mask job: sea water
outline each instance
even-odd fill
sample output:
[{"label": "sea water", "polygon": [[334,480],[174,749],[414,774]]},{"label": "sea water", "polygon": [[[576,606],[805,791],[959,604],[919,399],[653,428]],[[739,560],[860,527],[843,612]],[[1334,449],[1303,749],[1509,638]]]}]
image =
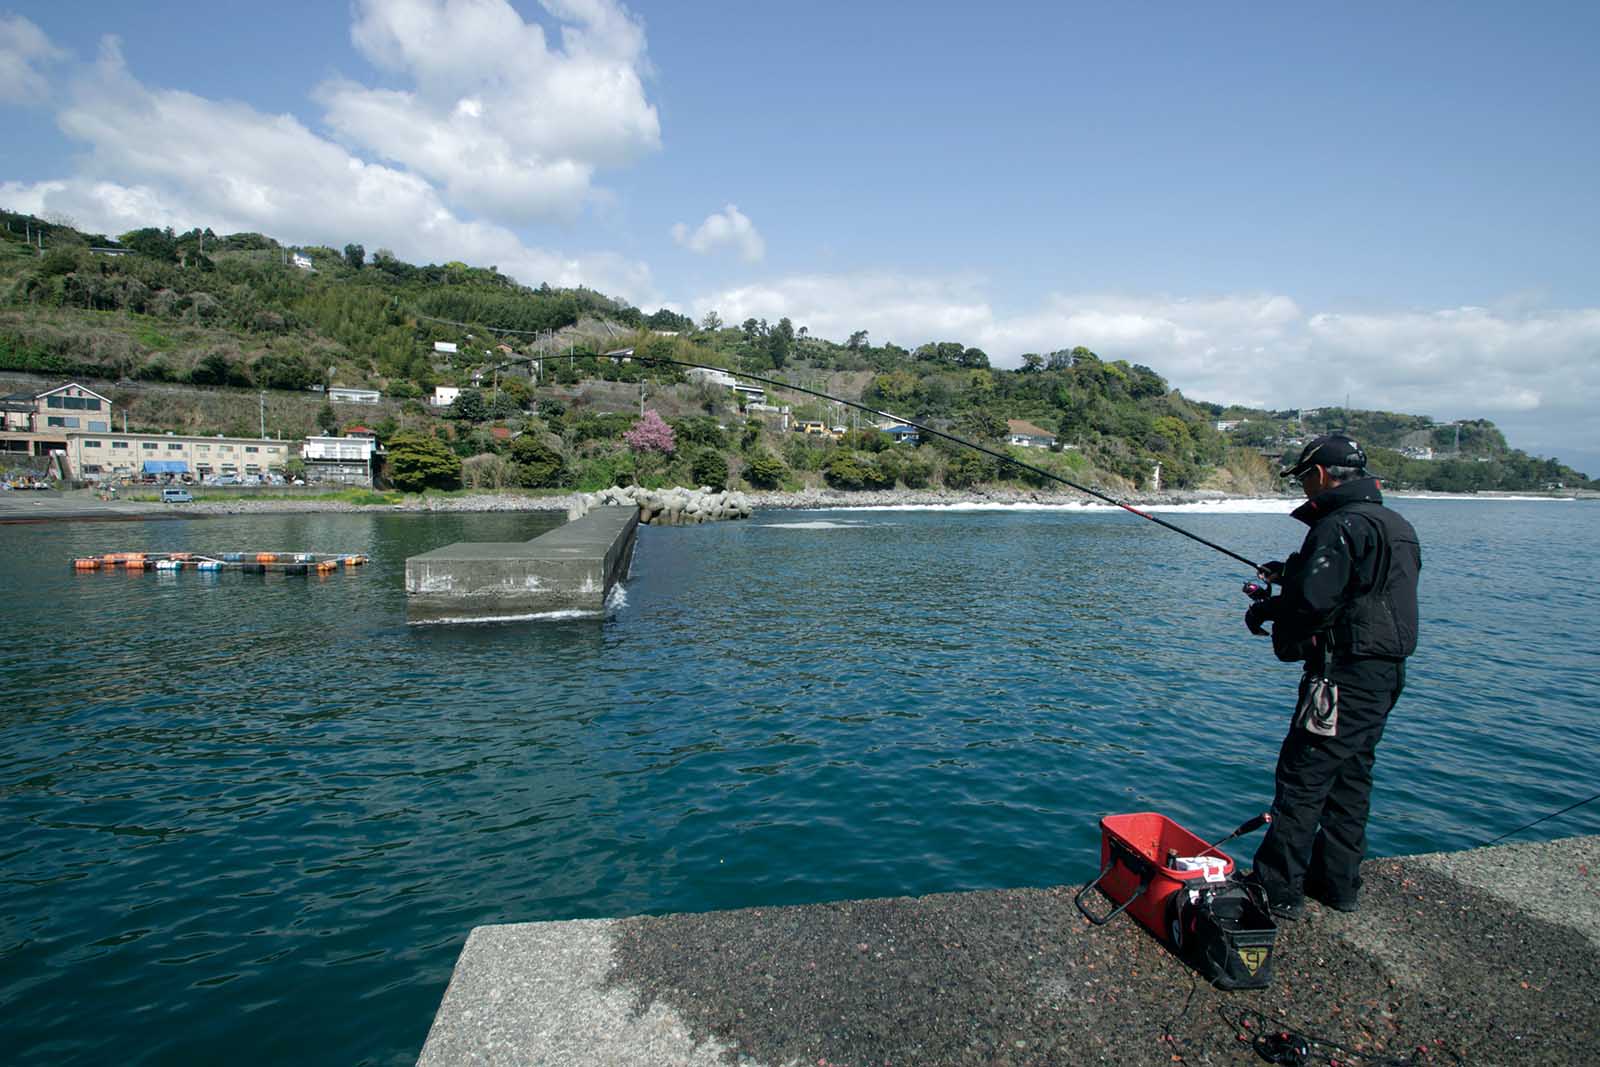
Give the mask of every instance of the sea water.
[{"label": "sea water", "polygon": [[[760,512],[750,522],[641,530],[626,596],[605,619],[422,628],[404,622],[403,559],[456,540],[525,540],[557,521],[549,515],[305,515],[0,527],[0,679],[0,1002],[10,1063],[408,1063],[416,1056],[466,933],[475,925],[1081,882],[1094,872],[1101,814],[1156,809],[1211,837],[1264,810],[1297,676],[1242,626],[1244,566],[1115,508]],[[1380,750],[1370,840],[1375,855],[1470,847],[1593,792],[1597,685],[1596,505],[1570,502],[1397,500],[1423,538],[1422,644]],[[72,556],[138,549],[359,552],[374,562],[327,577],[72,572]],[[1184,508],[1162,516],[1254,560],[1282,558],[1303,534],[1283,504]],[[1530,837],[1600,831],[1600,804],[1538,826]]]}]

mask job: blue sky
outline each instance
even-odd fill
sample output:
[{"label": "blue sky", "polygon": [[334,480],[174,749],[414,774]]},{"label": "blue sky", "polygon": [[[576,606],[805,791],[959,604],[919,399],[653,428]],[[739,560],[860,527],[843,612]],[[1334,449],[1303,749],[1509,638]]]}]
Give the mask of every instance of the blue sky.
[{"label": "blue sky", "polygon": [[527,283],[588,284],[646,307],[792,320],[834,339],[865,328],[876,341],[962,340],[1013,366],[1020,354],[1078,344],[1154,366],[1193,397],[1288,407],[1339,403],[1499,421],[1516,445],[1600,472],[1600,296],[1597,291],[1600,77],[1591,56],[1600,21],[1596,5],[1346,5],[1314,11],[1267,4],[1208,10],[1194,5],[613,3],[608,0],[394,0],[266,5],[164,1],[0,6],[0,100],[13,146],[0,170],[0,202],[117,232],[142,224],[261,230],[292,242],[391,248],[407,259],[493,263]]}]

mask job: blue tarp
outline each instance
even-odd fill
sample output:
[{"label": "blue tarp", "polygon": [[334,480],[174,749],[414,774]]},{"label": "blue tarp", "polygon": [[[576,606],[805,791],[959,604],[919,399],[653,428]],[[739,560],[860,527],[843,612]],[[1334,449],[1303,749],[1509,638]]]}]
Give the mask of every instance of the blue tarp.
[{"label": "blue tarp", "polygon": [[189,467],[187,461],[164,460],[144,460],[142,469],[143,473],[149,474],[170,473],[189,473]]}]

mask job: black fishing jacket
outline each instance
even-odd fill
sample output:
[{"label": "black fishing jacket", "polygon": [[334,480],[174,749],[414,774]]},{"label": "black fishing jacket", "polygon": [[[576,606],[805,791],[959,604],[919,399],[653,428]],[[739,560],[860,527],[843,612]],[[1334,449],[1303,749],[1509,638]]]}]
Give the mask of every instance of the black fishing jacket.
[{"label": "black fishing jacket", "polygon": [[1283,661],[1308,660],[1308,667],[1367,658],[1402,660],[1415,652],[1418,633],[1417,585],[1421,564],[1419,540],[1410,522],[1384,506],[1377,479],[1363,478],[1340,484],[1303,504],[1292,514],[1311,527],[1300,549],[1285,561],[1280,594],[1272,603],[1273,643],[1276,655]]}]

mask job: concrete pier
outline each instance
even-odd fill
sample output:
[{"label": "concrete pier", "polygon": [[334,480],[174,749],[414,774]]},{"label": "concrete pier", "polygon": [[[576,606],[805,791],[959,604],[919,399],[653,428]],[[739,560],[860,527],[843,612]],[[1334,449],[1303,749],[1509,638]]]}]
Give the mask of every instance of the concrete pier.
[{"label": "concrete pier", "polygon": [[712,913],[479,927],[471,932],[420,1056],[423,1067],[466,1064],[583,1065],[918,1065],[1259,1064],[1249,1039],[1264,1029],[1293,1029],[1374,1057],[1409,1056],[1414,1064],[1595,1064],[1600,1055],[1600,836],[1367,862],[1360,911],[1348,915],[1309,903],[1303,920],[1279,927],[1271,989],[1226,994],[1203,983],[1149,934],[1124,917],[1094,929],[1072,907],[1073,887],[978,892]]},{"label": "concrete pier", "polygon": [[638,522],[637,508],[600,508],[529,541],[509,543],[460,542],[406,559],[407,615],[411,622],[487,621],[560,613],[603,615],[605,601],[613,586],[625,577],[632,554]]}]

